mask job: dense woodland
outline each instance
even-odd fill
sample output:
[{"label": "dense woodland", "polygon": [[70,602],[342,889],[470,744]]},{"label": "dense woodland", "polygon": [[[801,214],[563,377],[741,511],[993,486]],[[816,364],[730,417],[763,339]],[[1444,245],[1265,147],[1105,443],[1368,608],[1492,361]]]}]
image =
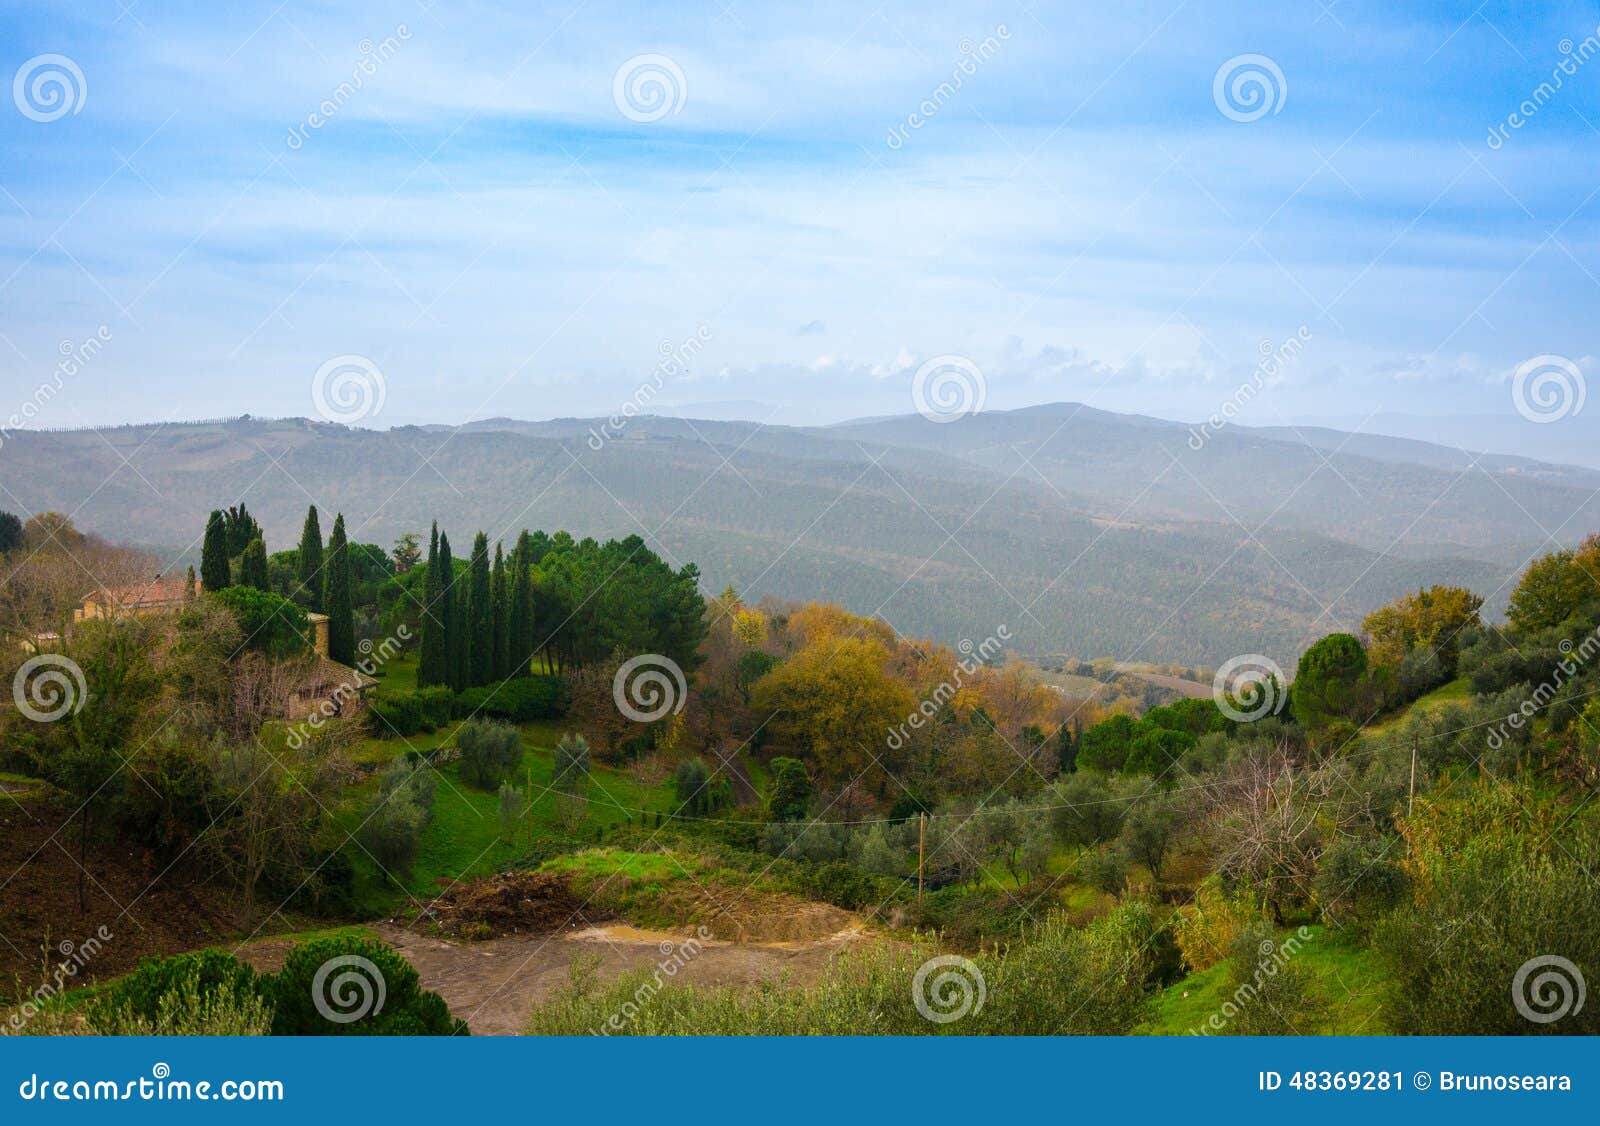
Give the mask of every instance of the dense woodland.
[{"label": "dense woodland", "polygon": [[[191,599],[175,615],[119,615],[67,629],[52,649],[82,671],[81,697],[58,723],[7,710],[0,732],[0,770],[44,782],[78,862],[112,849],[146,850],[157,867],[199,857],[209,880],[237,891],[252,926],[288,915],[355,923],[404,890],[427,861],[443,786],[492,794],[503,829],[501,870],[566,871],[589,899],[658,923],[672,897],[593,875],[607,858],[692,857],[730,879],[855,911],[893,940],[840,959],[813,990],[670,989],[653,999],[633,1031],[710,1032],[767,1031],[944,1031],[912,1010],[904,982],[933,949],[965,950],[987,977],[991,1005],[951,1032],[1132,1032],[1191,985],[1246,999],[1216,1032],[1356,1031],[1308,957],[1264,955],[1305,941],[1358,962],[1374,979],[1367,1031],[1508,1033],[1596,1031],[1593,1005],[1556,1024],[1530,1025],[1513,1006],[1507,985],[1529,957],[1557,952],[1581,967],[1600,967],[1600,815],[1590,801],[1600,772],[1600,539],[1535,559],[1515,587],[1505,622],[1485,623],[1481,597],[1459,586],[1425,586],[1307,649],[1289,682],[1237,681],[1218,697],[1160,703],[1067,693],[997,642],[946,648],[830,605],[703,595],[694,565],[673,568],[637,537],[605,542],[526,530],[506,544],[474,532],[459,556],[446,529],[405,535],[389,550],[350,541],[339,514],[326,541],[314,508],[295,549],[271,553],[243,507],[212,514]],[[93,1028],[294,1029],[281,987],[209,956],[149,963],[94,1013]],[[78,599],[58,577],[75,558],[102,573],[150,574],[150,561],[47,516],[0,519],[8,674],[18,674],[46,629],[61,630]],[[330,616],[330,654],[379,681],[369,706],[308,725],[281,717],[284,690],[309,658],[308,611]],[[534,1031],[586,1032],[638,985],[581,979],[535,1017]],[[622,676],[646,655],[684,679],[644,721],[623,706]],[[418,990],[414,1019],[389,1030],[450,1029],[448,1013]],[[556,730],[544,788],[532,787],[527,741]],[[209,996],[207,1022],[185,1024],[168,1012],[182,991]],[[618,801],[605,776],[663,797],[654,810]],[[549,793],[556,803],[544,828],[529,828],[530,809]]]}]

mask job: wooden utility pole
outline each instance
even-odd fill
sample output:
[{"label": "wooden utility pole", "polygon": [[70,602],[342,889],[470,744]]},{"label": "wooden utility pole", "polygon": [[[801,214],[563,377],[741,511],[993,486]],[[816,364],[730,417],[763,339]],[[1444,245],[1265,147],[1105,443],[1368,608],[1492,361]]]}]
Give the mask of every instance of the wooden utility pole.
[{"label": "wooden utility pole", "polygon": [[918,903],[922,903],[924,879],[926,811],[919,811],[919,851],[918,874]]},{"label": "wooden utility pole", "polygon": [[1414,804],[1416,781],[1417,757],[1418,749],[1416,737],[1414,735],[1411,750],[1410,784],[1408,802],[1408,818],[1411,814]]}]

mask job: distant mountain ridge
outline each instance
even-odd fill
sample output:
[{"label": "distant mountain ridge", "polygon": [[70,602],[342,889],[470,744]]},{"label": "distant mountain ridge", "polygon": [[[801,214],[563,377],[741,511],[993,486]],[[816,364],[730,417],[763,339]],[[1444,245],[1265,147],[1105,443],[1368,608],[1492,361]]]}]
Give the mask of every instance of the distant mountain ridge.
[{"label": "distant mountain ridge", "polygon": [[985,638],[1005,623],[1018,650],[1200,664],[1259,651],[1286,665],[1321,633],[1355,627],[1368,610],[1420,585],[1448,581],[1473,587],[1498,611],[1527,557],[1600,528],[1600,472],[1495,455],[1474,459],[1448,447],[1319,429],[1222,427],[1193,448],[1191,427],[1163,420],[1054,403],[936,424],[914,415],[809,427],[643,415],[608,433],[599,419],[481,420],[462,427],[407,426],[379,432],[291,418],[12,434],[0,456],[1,507],[71,512],[79,526],[122,541],[159,546],[171,559],[193,554],[208,510],[243,500],[264,526],[272,551],[294,546],[307,503],[344,512],[355,539],[384,544],[437,518],[451,533],[513,537],[524,525],[604,538],[638,533],[670,561],[698,563],[708,592],[733,584],[747,597],[825,598],[885,619],[902,632],[952,641]]}]

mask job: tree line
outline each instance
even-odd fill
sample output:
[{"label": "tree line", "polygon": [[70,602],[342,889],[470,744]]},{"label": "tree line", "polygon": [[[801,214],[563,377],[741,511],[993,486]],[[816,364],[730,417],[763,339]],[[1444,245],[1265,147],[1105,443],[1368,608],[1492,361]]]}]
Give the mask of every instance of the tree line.
[{"label": "tree line", "polygon": [[458,691],[532,673],[536,660],[542,672],[556,674],[594,664],[615,653],[661,653],[688,671],[696,665],[698,645],[706,633],[698,570],[691,564],[674,570],[637,536],[601,543],[591,538],[576,541],[568,532],[521,531],[508,554],[498,541],[491,554],[486,533],[478,531],[466,559],[456,557],[447,534],[434,522],[425,563],[419,566],[421,587],[419,687],[443,685]]},{"label": "tree line", "polygon": [[[342,513],[336,515],[331,535],[324,546],[316,506],[311,505],[304,523],[298,554],[297,581],[293,599],[314,612],[326,614],[329,620],[328,657],[345,664],[353,664],[357,652],[352,594],[351,552]],[[244,504],[211,511],[204,534],[199,581],[206,592],[217,592],[237,585],[275,594],[262,529]],[[189,584],[193,588],[194,572],[190,567]]]}]

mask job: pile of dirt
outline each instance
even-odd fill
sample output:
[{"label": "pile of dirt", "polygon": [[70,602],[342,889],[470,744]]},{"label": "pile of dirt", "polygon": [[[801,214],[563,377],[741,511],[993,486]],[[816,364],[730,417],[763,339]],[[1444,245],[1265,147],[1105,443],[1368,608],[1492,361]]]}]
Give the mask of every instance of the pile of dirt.
[{"label": "pile of dirt", "polygon": [[602,910],[584,904],[573,891],[565,875],[546,872],[511,872],[452,888],[430,903],[427,915],[421,920],[450,936],[467,939],[482,939],[522,934],[545,934],[586,927],[609,920],[610,916]]},{"label": "pile of dirt", "polygon": [[712,938],[739,943],[771,943],[812,942],[859,928],[862,923],[858,916],[841,908],[784,894],[718,884],[698,884],[682,889],[680,897],[671,905],[690,926],[703,926]]}]

